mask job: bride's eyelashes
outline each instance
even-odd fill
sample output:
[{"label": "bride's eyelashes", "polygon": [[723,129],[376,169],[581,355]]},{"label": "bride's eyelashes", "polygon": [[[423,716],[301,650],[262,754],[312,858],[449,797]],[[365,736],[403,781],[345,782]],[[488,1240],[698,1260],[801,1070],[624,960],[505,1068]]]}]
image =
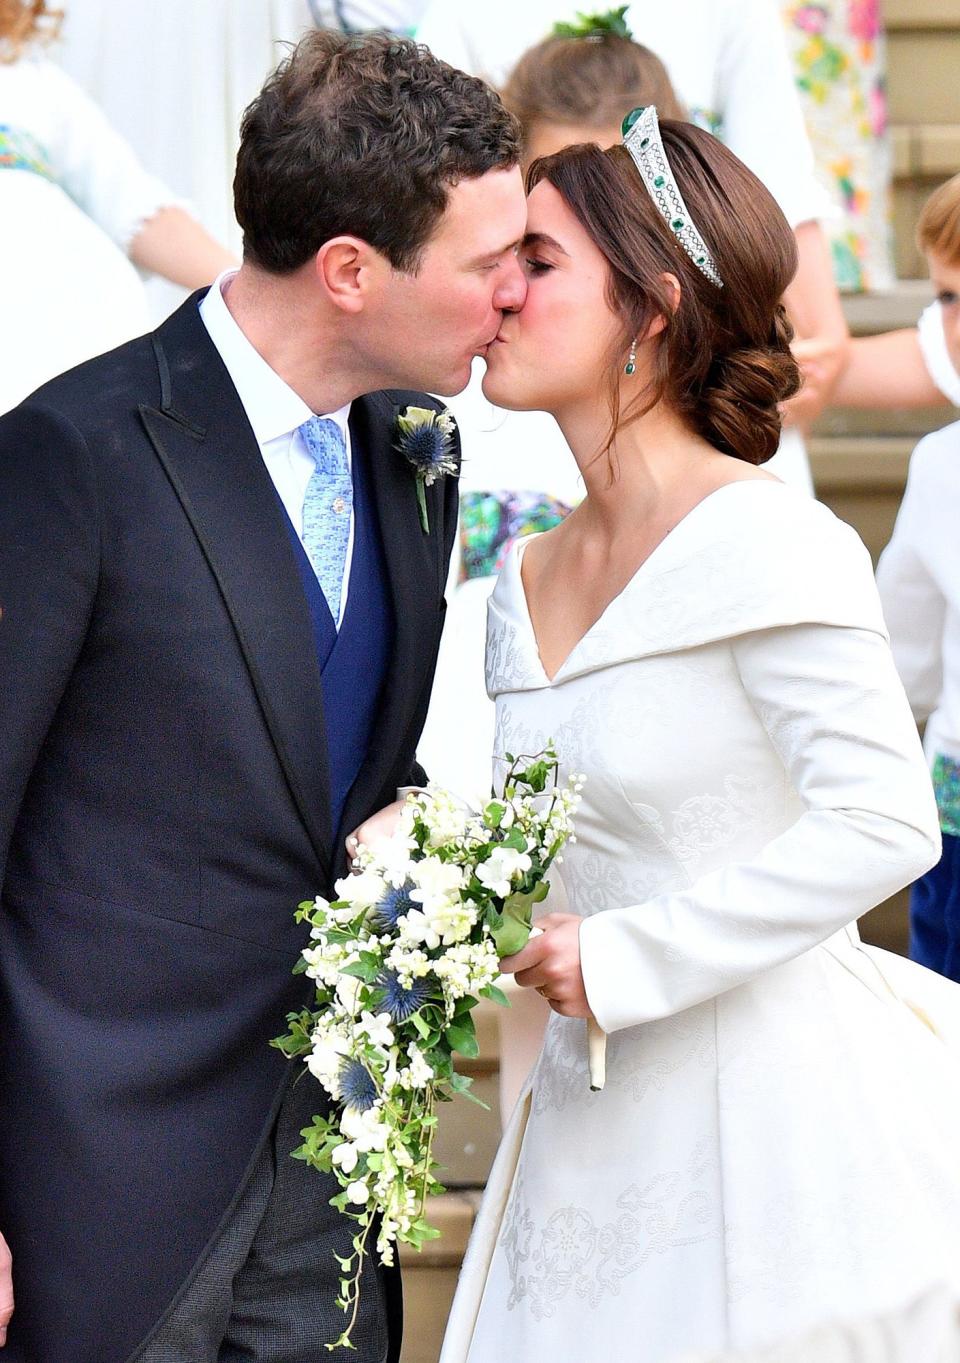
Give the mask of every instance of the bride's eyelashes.
[{"label": "bride's eyelashes", "polygon": [[555,268],[550,263],[532,258],[525,258],[524,264],[529,273],[535,277],[544,274]]}]

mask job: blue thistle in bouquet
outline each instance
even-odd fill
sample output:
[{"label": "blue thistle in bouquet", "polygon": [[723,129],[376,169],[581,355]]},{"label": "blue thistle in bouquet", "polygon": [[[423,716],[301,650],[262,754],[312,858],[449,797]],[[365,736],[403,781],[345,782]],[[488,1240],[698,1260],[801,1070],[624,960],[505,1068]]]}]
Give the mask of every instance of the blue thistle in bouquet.
[{"label": "blue thistle in bouquet", "polygon": [[429,523],[425,490],[443,476],[454,475],[459,471],[453,445],[456,424],[450,413],[408,405],[398,413],[394,426],[396,447],[414,468],[418,507],[423,531],[429,534]]},{"label": "blue thistle in bouquet", "polygon": [[339,1304],[348,1317],[343,1333],[328,1348],[349,1347],[358,1310],[364,1257],[375,1250],[382,1263],[392,1263],[397,1242],[416,1248],[439,1234],[426,1220],[427,1197],[442,1191],[432,1154],[437,1102],[470,1095],[470,1079],[456,1072],[454,1058],[479,1054],[473,1012],[480,998],[507,1002],[496,985],[501,957],[521,949],[531,934],[533,908],[548,896],[547,871],[572,833],[582,778],[572,775],[561,785],[558,759],[552,748],[533,757],[511,758],[502,793],[474,814],[445,791],[431,787],[408,798],[395,837],[375,847],[357,849],[357,871],[336,883],[337,900],[318,899],[299,905],[298,920],[310,924],[311,938],[295,968],[315,982],[314,1006],[287,1016],[288,1032],[272,1044],[303,1063],[325,1091],[324,1115],[315,1116],[294,1156],[337,1178],[341,1190],[330,1202],[357,1225],[350,1257],[342,1257]]}]

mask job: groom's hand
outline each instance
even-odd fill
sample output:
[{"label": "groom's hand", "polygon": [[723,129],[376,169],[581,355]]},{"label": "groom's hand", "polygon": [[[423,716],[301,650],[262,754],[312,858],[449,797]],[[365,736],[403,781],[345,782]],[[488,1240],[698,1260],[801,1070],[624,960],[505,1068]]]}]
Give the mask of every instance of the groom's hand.
[{"label": "groom's hand", "polygon": [[395,833],[398,824],[400,813],[404,806],[405,801],[397,801],[378,812],[359,826],[346,838],[345,843],[348,856],[352,865],[359,844],[373,848],[380,842],[387,840]]},{"label": "groom's hand", "polygon": [[521,951],[501,961],[501,971],[514,974],[518,985],[536,988],[556,1013],[568,1017],[592,1017],[592,1011],[586,996],[580,962],[579,936],[582,919],[577,915],[565,913],[552,913],[539,918],[534,925],[542,932],[532,937]]},{"label": "groom's hand", "polygon": [[13,1314],[14,1304],[12,1277],[12,1257],[5,1239],[0,1234],[0,1349],[6,1344],[7,1334],[7,1327]]}]

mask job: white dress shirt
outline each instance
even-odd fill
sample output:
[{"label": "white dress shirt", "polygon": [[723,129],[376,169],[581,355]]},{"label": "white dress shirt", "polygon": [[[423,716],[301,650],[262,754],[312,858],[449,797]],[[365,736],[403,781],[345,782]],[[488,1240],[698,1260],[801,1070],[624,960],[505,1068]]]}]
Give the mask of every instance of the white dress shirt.
[{"label": "white dress shirt", "polygon": [[[266,363],[244,334],[227,307],[224,296],[237,270],[227,270],[220,275],[200,305],[200,316],[231,377],[260,448],[266,466],[290,520],[302,542],[303,532],[303,506],[307,487],[316,466],[297,428],[315,415],[299,395]],[[341,625],[346,608],[355,532],[355,518],[352,511],[337,625]],[[345,441],[348,466],[352,469],[351,437],[348,423],[351,403],[334,412],[322,415],[338,424]]]},{"label": "white dress shirt", "polygon": [[891,539],[878,564],[877,579],[897,667],[918,721],[926,719],[925,746],[931,765],[938,753],[960,762],[960,488],[960,421],[922,438],[912,456],[906,490]]}]

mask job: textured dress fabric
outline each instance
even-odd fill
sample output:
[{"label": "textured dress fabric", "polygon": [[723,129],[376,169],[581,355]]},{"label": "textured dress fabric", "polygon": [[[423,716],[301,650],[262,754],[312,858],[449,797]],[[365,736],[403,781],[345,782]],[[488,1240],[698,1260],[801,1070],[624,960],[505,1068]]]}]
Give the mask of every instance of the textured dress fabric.
[{"label": "textured dress fabric", "polygon": [[840,1316],[877,1311],[960,1273],[960,992],[949,982],[859,943],[855,918],[924,871],[939,853],[936,811],[916,731],[890,656],[868,556],[855,534],[822,506],[771,479],[729,484],[704,500],[668,535],[549,680],[540,660],[519,574],[523,543],[513,549],[491,602],[486,677],[498,714],[496,753],[534,753],[553,738],[564,769],[587,775],[577,833],[558,871],[571,909],[582,916],[581,953],[587,997],[608,1038],[607,1083],[599,1094],[589,1091],[584,1022],[552,1015],[540,1057],[503,1140],[460,1280],[441,1363],[547,1358],[556,1363],[666,1363],[686,1353],[758,1347]]}]

